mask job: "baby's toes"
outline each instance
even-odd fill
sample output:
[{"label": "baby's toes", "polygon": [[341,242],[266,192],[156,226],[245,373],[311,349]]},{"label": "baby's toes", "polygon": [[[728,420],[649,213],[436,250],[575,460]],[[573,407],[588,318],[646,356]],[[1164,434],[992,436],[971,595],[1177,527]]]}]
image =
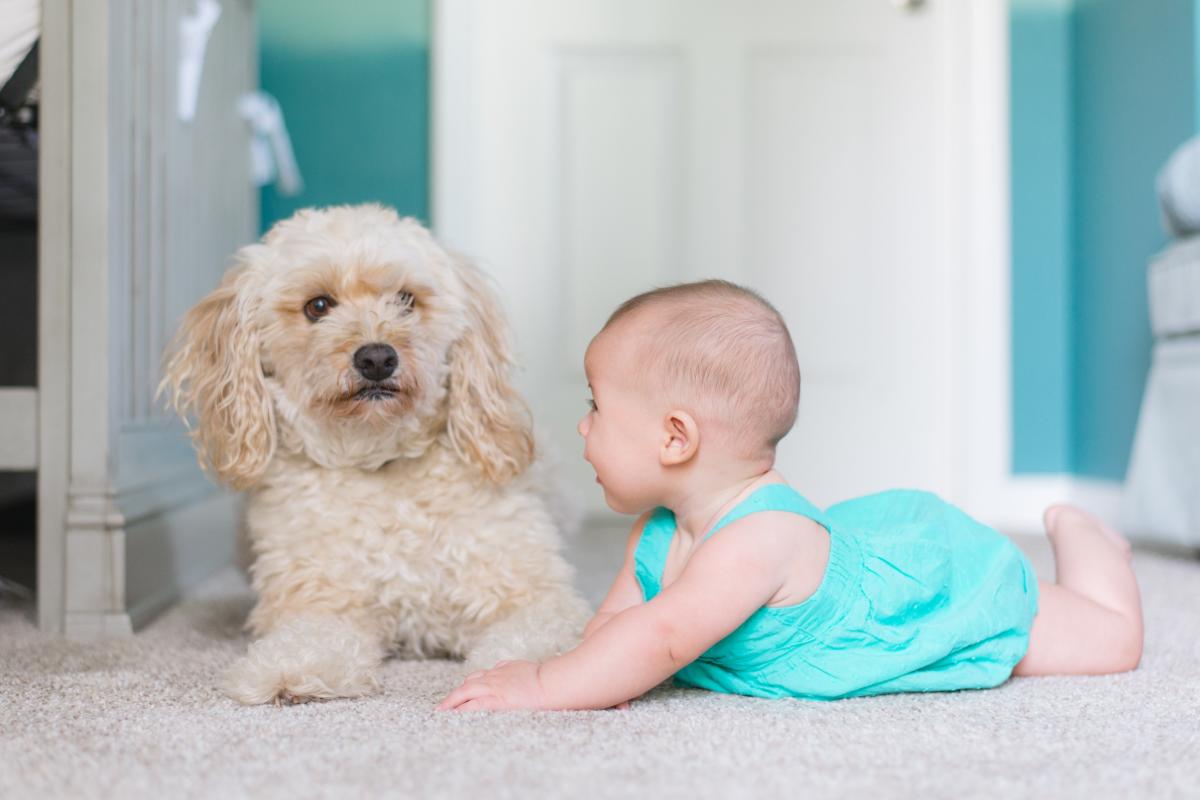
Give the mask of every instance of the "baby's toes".
[{"label": "baby's toes", "polygon": [[1057,520],[1061,512],[1071,507],[1064,503],[1058,503],[1050,506],[1046,508],[1043,514],[1043,521],[1044,527],[1047,533],[1054,532],[1057,524]]}]

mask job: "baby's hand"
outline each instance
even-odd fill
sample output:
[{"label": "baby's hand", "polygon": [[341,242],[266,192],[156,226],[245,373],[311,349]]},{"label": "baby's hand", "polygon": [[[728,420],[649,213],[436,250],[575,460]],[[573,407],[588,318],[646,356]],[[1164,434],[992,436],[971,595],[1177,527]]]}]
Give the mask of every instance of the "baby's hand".
[{"label": "baby's hand", "polygon": [[454,690],[437,706],[437,710],[459,710],[543,709],[548,707],[538,676],[539,664],[527,661],[502,661],[490,670],[475,672],[468,676],[460,687]]}]

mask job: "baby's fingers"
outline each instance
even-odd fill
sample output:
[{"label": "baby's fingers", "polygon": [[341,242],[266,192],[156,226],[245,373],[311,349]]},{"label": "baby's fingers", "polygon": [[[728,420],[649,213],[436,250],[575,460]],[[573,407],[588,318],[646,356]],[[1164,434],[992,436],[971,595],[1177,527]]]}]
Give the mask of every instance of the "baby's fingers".
[{"label": "baby's fingers", "polygon": [[500,698],[493,695],[487,695],[470,700],[455,708],[454,711],[487,711],[502,710],[508,708],[507,704]]},{"label": "baby's fingers", "polygon": [[465,683],[450,693],[435,709],[440,710],[446,710],[453,709],[475,698],[489,693],[490,689],[480,681]]}]

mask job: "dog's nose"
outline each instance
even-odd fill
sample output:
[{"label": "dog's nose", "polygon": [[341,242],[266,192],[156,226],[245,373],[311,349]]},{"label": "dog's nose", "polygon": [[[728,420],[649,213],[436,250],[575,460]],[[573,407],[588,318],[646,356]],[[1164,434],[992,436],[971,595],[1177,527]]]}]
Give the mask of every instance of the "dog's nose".
[{"label": "dog's nose", "polygon": [[355,367],[364,378],[375,381],[381,381],[391,376],[397,367],[398,361],[397,353],[390,345],[379,343],[372,343],[361,347],[354,353],[353,362]]}]

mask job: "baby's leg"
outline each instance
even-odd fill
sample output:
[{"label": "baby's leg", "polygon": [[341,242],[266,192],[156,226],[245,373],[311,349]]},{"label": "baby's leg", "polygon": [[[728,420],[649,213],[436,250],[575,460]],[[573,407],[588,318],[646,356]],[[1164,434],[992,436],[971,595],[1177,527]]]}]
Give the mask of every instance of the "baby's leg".
[{"label": "baby's leg", "polygon": [[1032,627],[1028,652],[1014,670],[1015,675],[1107,674],[1135,669],[1142,654],[1143,630],[1140,594],[1130,563],[1128,542],[1093,516],[1072,506],[1054,506],[1046,511],[1045,521],[1056,559],[1057,582],[1040,581],[1039,609]]}]

